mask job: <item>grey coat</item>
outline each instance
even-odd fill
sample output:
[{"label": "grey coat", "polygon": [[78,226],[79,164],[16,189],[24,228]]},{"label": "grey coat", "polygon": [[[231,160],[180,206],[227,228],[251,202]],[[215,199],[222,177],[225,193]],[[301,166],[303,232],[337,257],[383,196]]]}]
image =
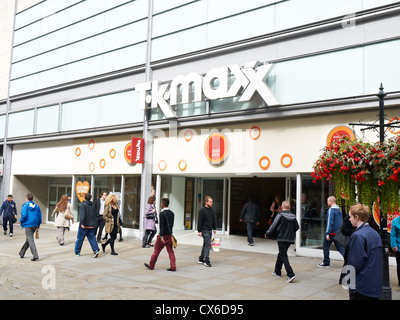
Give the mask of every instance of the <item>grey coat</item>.
[{"label": "grey coat", "polygon": [[243,207],[240,217],[240,219],[243,219],[246,223],[248,222],[255,223],[259,222],[260,218],[259,206],[255,203],[251,201],[248,201]]}]

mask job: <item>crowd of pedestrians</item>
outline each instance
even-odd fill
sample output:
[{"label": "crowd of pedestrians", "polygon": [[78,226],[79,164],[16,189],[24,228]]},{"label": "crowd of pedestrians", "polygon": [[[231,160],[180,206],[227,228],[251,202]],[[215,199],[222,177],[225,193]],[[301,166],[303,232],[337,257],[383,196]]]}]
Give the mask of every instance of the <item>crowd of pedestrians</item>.
[{"label": "crowd of pedestrians", "polygon": [[[344,265],[338,282],[348,284],[350,300],[368,300],[379,299],[382,293],[383,247],[380,235],[368,223],[370,216],[369,207],[362,204],[357,204],[351,207],[348,214],[344,218],[334,196],[330,196],[327,200],[328,207],[326,228],[323,243],[323,261],[317,267],[330,268],[329,250],[333,242],[344,259]],[[79,256],[86,237],[93,252],[93,257],[98,258],[100,250],[97,243],[101,243],[103,253],[109,244],[112,255],[118,255],[115,249],[115,241],[122,225],[117,195],[103,191],[97,201],[93,203],[91,194],[87,194],[79,209],[79,225],[74,249],[75,255]],[[154,270],[158,257],[165,247],[171,264],[167,271],[177,271],[175,252],[176,240],[173,235],[174,213],[169,207],[169,198],[161,199],[161,212],[157,214],[154,193],[149,197],[143,218],[143,233],[142,248],[155,248],[148,262],[143,264],[147,269]],[[291,211],[291,204],[284,200],[280,205],[280,210],[275,213],[273,221],[265,234],[265,238],[274,237],[277,241],[279,251],[272,276],[281,277],[283,265],[288,276],[286,283],[294,282],[295,275],[287,254],[290,245],[295,243],[296,232],[300,227],[295,215]],[[20,226],[25,230],[26,240],[18,254],[23,259],[28,248],[32,254],[32,262],[40,258],[34,241],[42,221],[42,214],[39,205],[34,202],[32,194],[28,194],[21,210]],[[207,195],[204,199],[204,206],[198,211],[198,236],[203,238],[203,244],[197,262],[211,268],[210,253],[212,237],[216,234],[216,214],[213,208],[213,199]],[[52,214],[56,216],[54,225],[57,229],[57,243],[64,246],[64,235],[74,221],[69,195],[62,195]],[[0,213],[3,217],[3,228],[5,236],[9,227],[9,235],[13,236],[13,225],[17,220],[17,207],[10,194],[0,207]],[[259,222],[259,212],[252,199],[243,208],[239,221],[246,222],[249,246],[253,243],[253,230]],[[398,281],[400,287],[400,217],[393,220],[390,237],[392,250],[396,256]],[[157,232],[156,224],[159,224],[159,233],[153,246],[152,241]],[[103,229],[107,237],[101,238]]]}]

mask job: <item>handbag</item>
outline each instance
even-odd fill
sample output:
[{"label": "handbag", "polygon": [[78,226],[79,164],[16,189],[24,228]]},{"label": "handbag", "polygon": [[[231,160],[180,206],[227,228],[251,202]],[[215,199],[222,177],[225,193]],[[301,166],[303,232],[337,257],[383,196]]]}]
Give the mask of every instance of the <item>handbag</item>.
[{"label": "handbag", "polygon": [[344,235],[342,232],[341,228],[340,227],[336,234],[334,239],[337,243],[345,248],[347,248],[350,242],[350,236]]},{"label": "handbag", "polygon": [[68,211],[67,210],[64,214],[64,218],[67,220],[71,220],[75,217]]},{"label": "handbag", "polygon": [[175,237],[173,236],[175,235],[171,235],[172,247],[175,249],[177,246],[177,241]]},{"label": "handbag", "polygon": [[14,215],[12,217],[12,223],[16,223],[17,221],[17,217],[18,216]]},{"label": "handbag", "polygon": [[153,213],[151,214],[147,214],[144,216],[148,219],[154,219],[155,218],[155,214]]}]

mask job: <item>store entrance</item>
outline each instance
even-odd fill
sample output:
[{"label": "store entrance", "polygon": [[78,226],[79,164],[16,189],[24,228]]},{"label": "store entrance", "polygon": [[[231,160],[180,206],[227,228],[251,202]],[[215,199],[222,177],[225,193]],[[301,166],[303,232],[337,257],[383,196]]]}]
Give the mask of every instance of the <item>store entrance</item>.
[{"label": "store entrance", "polygon": [[260,224],[256,228],[254,232],[254,237],[263,237],[267,229],[267,222],[271,214],[270,208],[274,200],[275,196],[279,196],[281,200],[285,200],[286,186],[286,178],[258,178],[231,178],[231,185],[230,208],[230,217],[229,221],[230,229],[230,234],[235,235],[247,235],[246,224],[239,221],[241,212],[244,205],[250,196],[253,196],[260,209]]},{"label": "store entrance", "polygon": [[56,216],[52,216],[53,211],[61,198],[62,195],[67,194],[71,195],[72,190],[71,185],[71,184],[67,185],[50,185],[49,187],[48,206],[49,210],[48,211],[47,222],[54,222]]}]

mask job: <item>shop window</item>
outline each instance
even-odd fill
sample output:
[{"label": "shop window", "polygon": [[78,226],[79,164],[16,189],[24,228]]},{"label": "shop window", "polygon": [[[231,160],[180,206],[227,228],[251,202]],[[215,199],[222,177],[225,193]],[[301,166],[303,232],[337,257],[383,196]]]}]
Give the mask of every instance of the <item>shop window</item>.
[{"label": "shop window", "polygon": [[37,113],[36,133],[38,134],[42,134],[56,132],[58,131],[59,123],[59,106],[57,105],[53,105],[55,106],[51,106],[42,108],[38,108]]},{"label": "shop window", "polygon": [[124,192],[124,210],[123,221],[124,227],[130,228],[139,229],[140,223],[140,196],[141,180],[140,176],[131,177],[127,176],[125,177]]},{"label": "shop window", "polygon": [[0,139],[4,139],[5,125],[6,116],[5,115],[1,115],[0,118]]},{"label": "shop window", "polygon": [[117,195],[118,199],[118,204],[120,208],[121,206],[122,201],[121,194],[121,176],[119,175],[115,175],[111,176],[94,176],[94,184],[93,199],[92,197],[93,202],[97,200],[100,196],[101,191],[106,191],[108,195],[111,192]]},{"label": "shop window", "polygon": [[313,183],[313,178],[309,175],[302,175],[301,213],[300,232],[301,239],[300,244],[301,247],[308,247],[321,249],[325,235],[326,222],[328,206],[327,205],[327,199],[329,196],[334,194],[333,187],[327,183],[319,180],[317,183]]},{"label": "shop window", "polygon": [[20,112],[9,114],[9,118],[8,137],[15,137],[22,136],[33,135],[34,119],[34,111],[32,108],[31,110]]}]

